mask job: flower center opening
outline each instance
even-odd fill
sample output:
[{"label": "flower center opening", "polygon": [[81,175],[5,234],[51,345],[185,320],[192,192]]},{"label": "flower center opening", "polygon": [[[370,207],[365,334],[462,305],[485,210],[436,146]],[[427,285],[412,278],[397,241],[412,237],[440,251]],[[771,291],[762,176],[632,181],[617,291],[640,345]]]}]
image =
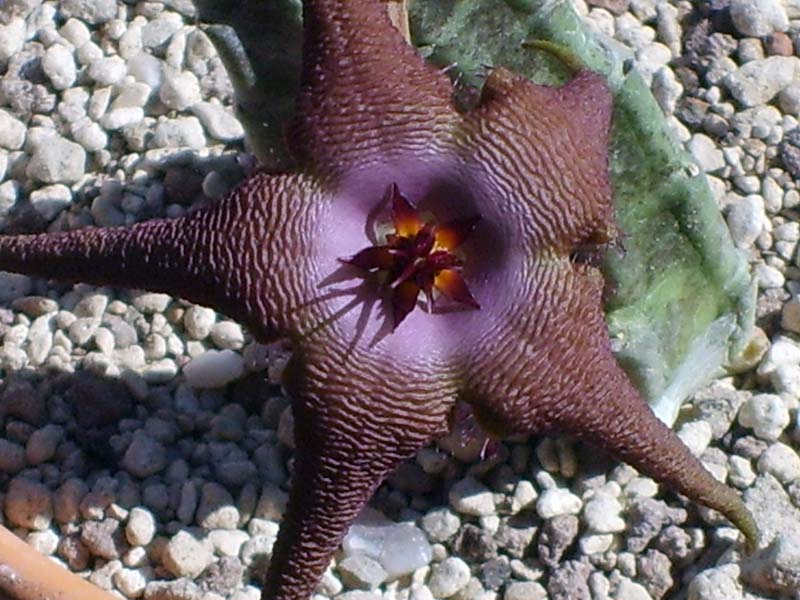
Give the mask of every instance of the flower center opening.
[{"label": "flower center opening", "polygon": [[453,303],[471,309],[480,309],[479,305],[472,295],[462,275],[463,259],[454,252],[470,236],[480,220],[480,216],[441,223],[425,221],[420,213],[399,191],[397,185],[393,183],[388,188],[383,202],[391,206],[391,223],[382,243],[364,248],[351,257],[339,259],[364,271],[365,275],[374,274],[379,284],[387,294],[392,311],[394,330],[414,309],[422,295],[427,301],[427,310],[431,312],[438,299],[443,297]]}]

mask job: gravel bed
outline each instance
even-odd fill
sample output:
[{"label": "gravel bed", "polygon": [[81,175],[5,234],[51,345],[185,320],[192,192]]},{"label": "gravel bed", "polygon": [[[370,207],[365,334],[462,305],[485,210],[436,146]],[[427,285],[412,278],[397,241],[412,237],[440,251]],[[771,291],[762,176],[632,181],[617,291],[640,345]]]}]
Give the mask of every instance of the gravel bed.
[{"label": "gravel bed", "polygon": [[[705,171],[737,246],[749,255],[758,283],[758,331],[736,375],[716,380],[687,403],[676,426],[681,437],[717,477],[740,489],[772,545],[744,561],[733,544],[738,533],[716,514],[659,491],[653,480],[565,438],[509,440],[487,460],[480,460],[482,441],[444,440],[392,474],[351,532],[319,588],[317,600],[422,600],[651,599],[732,600],[797,597],[800,590],[800,266],[797,249],[800,238],[800,6],[796,0],[716,0],[709,2],[637,0],[575,0],[576,7],[597,30],[617,39],[646,78],[675,131]],[[291,414],[278,382],[288,355],[285,347],[256,345],[239,325],[210,310],[160,294],[53,284],[0,272],[0,367],[6,375],[0,396],[0,499],[2,522],[43,553],[125,598],[188,600],[258,600],[257,576],[270,554],[286,502],[292,452]],[[231,105],[232,89],[214,49],[195,21],[190,0],[6,0],[0,3],[0,227],[7,232],[69,229],[91,225],[120,225],[164,215],[177,216],[221,197],[253,168]]]}]

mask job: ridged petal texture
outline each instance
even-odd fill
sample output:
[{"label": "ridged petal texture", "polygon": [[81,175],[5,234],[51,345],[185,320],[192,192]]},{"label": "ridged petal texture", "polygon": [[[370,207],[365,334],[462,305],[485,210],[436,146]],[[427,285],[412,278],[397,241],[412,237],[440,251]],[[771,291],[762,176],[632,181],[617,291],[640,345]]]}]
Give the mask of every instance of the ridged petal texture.
[{"label": "ridged petal texture", "polygon": [[[245,323],[262,343],[288,336],[295,350],[284,380],[294,405],[296,452],[291,499],[264,583],[263,600],[306,600],[311,594],[348,527],[386,475],[402,461],[450,429],[457,400],[469,402],[480,425],[493,436],[564,431],[605,449],[676,491],[726,514],[754,545],[757,535],[753,521],[736,494],[710,476],[674,433],[656,419],[614,361],[601,308],[603,279],[592,261],[616,235],[606,163],[612,100],[600,75],[579,69],[570,83],[560,88],[541,87],[500,68],[491,73],[476,107],[460,114],[451,102],[452,88],[444,74],[427,65],[392,27],[378,0],[305,0],[305,56],[298,112],[289,140],[300,174],[255,175],[219,203],[179,219],[151,221],[130,227],[0,238],[0,268],[56,279],[160,290],[211,306]],[[392,314],[378,285],[345,259],[378,242],[378,229],[391,219],[391,209],[380,201],[394,184],[422,215],[430,214],[440,223],[470,220],[478,224],[460,246],[464,280],[480,309],[411,312],[394,331]]]}]

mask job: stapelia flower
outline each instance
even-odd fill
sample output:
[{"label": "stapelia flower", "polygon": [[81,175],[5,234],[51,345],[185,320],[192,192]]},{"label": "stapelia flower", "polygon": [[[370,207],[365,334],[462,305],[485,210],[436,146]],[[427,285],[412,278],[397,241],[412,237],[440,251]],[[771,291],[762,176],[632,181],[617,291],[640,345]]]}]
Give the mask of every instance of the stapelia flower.
[{"label": "stapelia flower", "polygon": [[669,428],[656,419],[612,357],[601,305],[603,279],[592,260],[616,237],[606,159],[612,99],[602,77],[583,68],[562,88],[538,86],[499,67],[488,76],[477,106],[462,113],[454,107],[452,85],[442,72],[426,64],[392,27],[379,0],[306,0],[304,7],[304,67],[297,116],[287,139],[299,167],[295,173],[254,175],[218,204],[181,218],[146,222],[132,226],[0,238],[0,268],[51,278],[164,291],[212,307],[244,323],[261,343],[288,337],[295,351],[285,373],[285,387],[294,402],[295,469],[289,503],[264,584],[264,600],[305,599],[310,595],[348,527],[389,471],[448,430],[457,400],[468,402],[480,426],[493,437],[562,431],[599,446],[676,491],[723,513],[755,544],[755,524],[736,493],[712,477]]}]

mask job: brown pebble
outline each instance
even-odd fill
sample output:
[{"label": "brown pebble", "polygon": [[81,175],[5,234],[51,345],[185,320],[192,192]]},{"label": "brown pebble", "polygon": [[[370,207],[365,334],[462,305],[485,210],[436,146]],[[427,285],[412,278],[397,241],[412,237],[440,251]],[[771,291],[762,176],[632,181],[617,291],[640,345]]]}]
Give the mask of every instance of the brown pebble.
[{"label": "brown pebble", "polygon": [[775,32],[766,37],[765,43],[765,49],[768,56],[793,56],[793,44],[791,39],[785,32]]}]

